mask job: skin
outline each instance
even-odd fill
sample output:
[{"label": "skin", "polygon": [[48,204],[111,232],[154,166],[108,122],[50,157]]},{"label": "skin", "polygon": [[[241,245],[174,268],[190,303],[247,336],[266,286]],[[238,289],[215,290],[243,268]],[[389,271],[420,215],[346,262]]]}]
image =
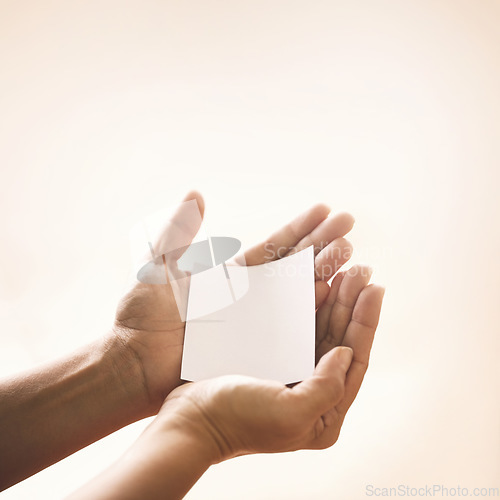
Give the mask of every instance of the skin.
[{"label": "skin", "polygon": [[290,389],[277,382],[238,376],[226,376],[179,387],[168,397],[155,420],[123,458],[89,484],[70,497],[74,500],[87,498],[104,499],[181,499],[208,466],[242,454],[266,452],[283,452],[306,448],[315,449],[326,448],[336,441],[341,423],[334,406],[343,399],[345,376],[352,358],[352,350],[340,347],[332,351],[320,361],[313,377]]},{"label": "skin", "polygon": [[[357,394],[368,364],[369,353],[380,311],[383,289],[375,285],[368,285],[367,269],[358,266],[348,273],[335,275],[331,289],[327,282],[350,257],[351,245],[344,237],[354,224],[352,216],[343,213],[328,218],[329,210],[325,205],[316,205],[239,258],[249,265],[258,265],[314,245],[315,256],[317,322],[317,359],[322,358],[313,377],[290,389],[275,382],[244,378],[222,378],[194,384],[181,384],[180,373],[184,329],[173,294],[177,280],[161,285],[134,284],[120,302],[113,327],[103,338],[62,359],[0,382],[0,487],[6,488],[127,424],[159,412],[158,417],[131,450],[105,474],[74,495],[89,498],[166,498],[181,498],[209,465],[239,454],[330,446],[336,440],[346,412]],[[164,263],[171,277],[182,277],[174,258]],[[260,442],[264,428],[273,436],[281,428],[281,440]],[[185,199],[196,200],[202,214],[205,206],[200,194],[192,191]],[[346,348],[331,350],[337,346],[349,347],[353,351],[351,364],[341,360],[340,352],[352,352]],[[162,240],[177,237],[167,228],[154,245],[161,250]],[[196,224],[182,228],[191,238],[197,231]],[[311,432],[323,439],[310,440]],[[305,425],[309,433],[299,435]]]},{"label": "skin", "polygon": [[[117,312],[114,330],[138,362],[143,376],[142,383],[149,399],[151,415],[156,413],[169,393],[181,383],[180,372],[184,334],[184,323],[180,318],[171,285],[160,286],[136,283],[121,301]],[[354,220],[350,214],[341,213],[329,218],[329,208],[320,203],[305,212],[260,244],[250,249],[241,257],[235,260],[251,265],[259,265],[303,249],[313,244],[315,248],[316,298],[317,307],[324,302],[329,292],[329,287],[327,282],[350,257],[352,252],[352,245],[343,237],[353,228]],[[190,192],[184,200],[196,199],[202,214],[204,210],[204,201],[198,192]],[[168,263],[170,276],[182,277],[182,272],[177,269],[175,260]],[[198,228],[194,223],[194,227],[188,228],[194,237]]]},{"label": "skin", "polygon": [[87,485],[70,497],[75,500],[84,498],[111,499],[167,498],[172,500],[182,498],[210,465],[243,454],[281,452],[303,449],[322,449],[332,446],[338,439],[344,418],[359,389],[368,365],[370,351],[378,321],[384,290],[380,286],[366,284],[370,275],[370,269],[363,266],[356,266],[346,273],[337,275],[327,299],[318,310],[317,352],[326,351],[321,358],[312,377],[291,388],[277,382],[238,376],[227,376],[180,386],[167,397],[157,417],[128,452],[115,464]]}]

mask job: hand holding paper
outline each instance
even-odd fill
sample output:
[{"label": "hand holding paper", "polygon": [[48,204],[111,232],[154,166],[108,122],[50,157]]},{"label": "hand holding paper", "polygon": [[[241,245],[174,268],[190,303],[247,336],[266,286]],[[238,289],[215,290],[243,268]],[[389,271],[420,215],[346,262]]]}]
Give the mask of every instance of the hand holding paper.
[{"label": "hand holding paper", "polygon": [[279,452],[303,449],[323,449],[331,446],[337,441],[346,413],[355,397],[367,368],[370,350],[378,320],[384,289],[375,285],[366,285],[370,276],[369,268],[355,265],[349,272],[336,274],[328,298],[318,311],[317,342],[319,352],[325,352],[315,369],[313,375],[291,389],[276,381],[240,376],[225,376],[183,385],[177,388],[168,396],[157,417],[125,456],[108,471],[78,492],[74,498],[102,498],[102,492],[126,492],[128,496],[136,498],[163,498],[167,490],[171,498],[182,498],[194,483],[210,465],[241,454]]},{"label": "hand holding paper", "polygon": [[[128,370],[123,373],[125,384],[143,392],[145,397],[151,402],[147,411],[150,415],[156,412],[170,392],[182,382],[180,377],[185,325],[178,311],[175,291],[169,283],[157,284],[135,282],[120,303],[116,317],[114,330],[117,337],[137,361],[138,367],[143,374],[143,379],[131,378]],[[314,251],[315,302],[317,308],[326,298],[330,290],[327,282],[350,257],[351,245],[343,236],[352,229],[354,219],[348,214],[343,213],[328,217],[329,209],[323,205],[316,205],[302,214],[264,241],[244,253],[244,263],[249,267],[272,262],[312,246]],[[157,240],[151,242],[156,258],[165,247],[164,242],[169,242],[168,234],[171,227],[186,227],[175,217],[157,236]],[[204,210],[204,203],[201,194],[194,192],[187,195],[183,201],[196,200],[202,217]],[[199,220],[193,217],[193,230],[182,232],[194,239]],[[147,253],[148,247],[146,240],[140,253]],[[184,238],[183,245],[190,238]]]}]

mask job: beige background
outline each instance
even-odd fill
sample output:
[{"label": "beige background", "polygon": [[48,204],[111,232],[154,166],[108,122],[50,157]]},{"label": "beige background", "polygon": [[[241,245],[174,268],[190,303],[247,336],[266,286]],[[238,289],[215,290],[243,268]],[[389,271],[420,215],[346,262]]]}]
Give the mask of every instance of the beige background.
[{"label": "beige background", "polygon": [[[500,38],[498,1],[231,1],[4,1],[0,1],[0,373],[7,374],[52,358],[101,335],[108,328],[129,271],[128,230],[143,215],[177,201],[193,186],[205,193],[207,228],[214,235],[231,235],[250,245],[315,201],[326,201],[335,210],[350,210],[358,220],[351,238],[356,248],[355,260],[371,263],[376,269],[374,278],[388,289],[369,374],[335,447],[326,451],[241,458],[212,468],[188,495],[188,499],[364,499],[367,483],[378,487],[434,485],[473,487],[500,486],[499,281]],[[108,437],[6,492],[4,499],[54,499],[74,489],[119,456],[145,425],[143,421]]]}]

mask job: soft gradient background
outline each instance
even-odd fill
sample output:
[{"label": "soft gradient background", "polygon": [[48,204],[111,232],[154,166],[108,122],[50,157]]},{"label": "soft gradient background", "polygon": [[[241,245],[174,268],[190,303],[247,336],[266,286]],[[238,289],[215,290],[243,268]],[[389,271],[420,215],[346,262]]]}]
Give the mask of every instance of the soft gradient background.
[{"label": "soft gradient background", "polygon": [[[350,238],[356,248],[355,260],[373,264],[376,279],[388,288],[368,376],[335,447],[326,451],[240,458],[212,468],[189,493],[187,499],[362,499],[367,483],[379,487],[433,485],[472,487],[499,486],[500,466],[499,338],[500,161],[500,4],[497,0],[267,1],[0,1],[0,374],[7,374],[58,356],[101,335],[109,326],[129,271],[128,231],[142,215],[178,201],[189,188],[197,188],[207,197],[206,226],[211,234],[234,236],[251,245],[314,202],[321,201],[353,213],[358,221]],[[55,499],[73,490],[119,456],[147,424],[142,421],[108,437],[4,493],[2,499]]]}]

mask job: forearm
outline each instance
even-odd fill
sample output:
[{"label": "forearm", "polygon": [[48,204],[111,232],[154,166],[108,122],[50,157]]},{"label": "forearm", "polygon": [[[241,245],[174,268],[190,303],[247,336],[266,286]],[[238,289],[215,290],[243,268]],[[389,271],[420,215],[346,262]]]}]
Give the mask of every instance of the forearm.
[{"label": "forearm", "polygon": [[[0,382],[0,489],[6,488],[54,463],[89,444],[126,425],[147,415],[145,393],[141,388],[141,375],[139,367],[114,337],[110,336],[80,350],[67,358]],[[138,382],[134,385],[127,382],[134,379]]]},{"label": "forearm", "polygon": [[154,421],[140,438],[120,460],[92,481],[70,496],[67,500],[82,500],[90,498],[97,500],[166,500],[177,500],[183,498],[210,465],[218,461],[212,447],[212,443],[203,437],[187,433],[176,424],[164,426],[158,430]]}]

